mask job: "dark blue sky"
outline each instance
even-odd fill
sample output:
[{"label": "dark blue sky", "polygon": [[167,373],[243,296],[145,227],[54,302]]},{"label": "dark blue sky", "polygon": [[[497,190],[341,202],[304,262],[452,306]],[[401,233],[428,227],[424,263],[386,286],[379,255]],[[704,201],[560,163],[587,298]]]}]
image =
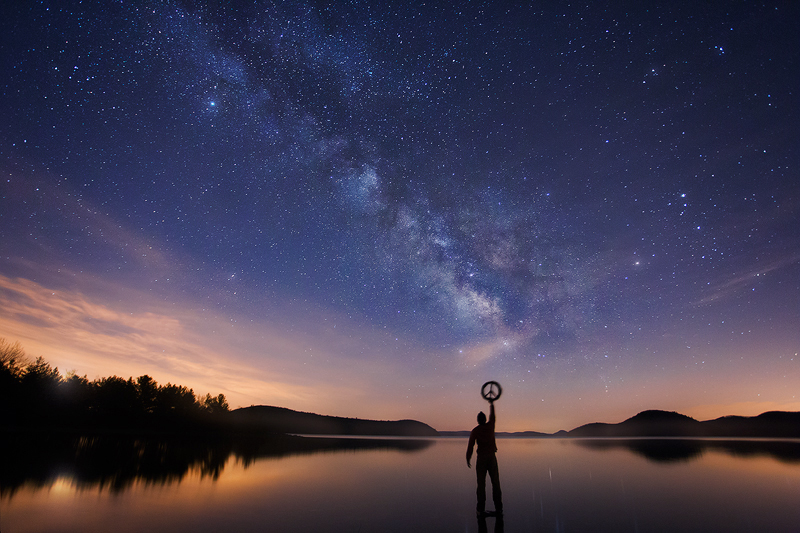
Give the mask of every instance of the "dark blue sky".
[{"label": "dark blue sky", "polygon": [[[121,373],[110,353],[107,367],[82,361],[77,333],[72,357],[60,356],[57,340],[45,342],[40,332],[58,330],[27,291],[64,289],[121,313],[109,328],[127,331],[119,316],[152,311],[153,301],[249,326],[235,337],[257,338],[271,326],[297,344],[311,339],[325,347],[323,322],[349,323],[345,354],[332,349],[326,360],[385,365],[344,393],[369,396],[386,383],[423,382],[426,401],[462,401],[445,383],[468,389],[492,377],[517,385],[520,402],[555,401],[563,410],[613,389],[621,396],[603,412],[626,409],[625,398],[670,407],[669,383],[703,396],[679,402],[683,411],[714,403],[800,407],[796,351],[800,350],[800,218],[798,160],[798,6],[791,2],[659,5],[638,2],[512,6],[502,2],[463,2],[439,7],[387,2],[160,2],[118,3],[41,2],[4,4],[0,24],[3,75],[0,149],[5,177],[0,184],[0,265],[7,308],[0,333],[80,372]],[[252,369],[275,368],[274,337],[248,341],[245,353],[219,353]],[[324,390],[326,372],[310,362],[267,380],[286,391],[305,380]],[[239,391],[229,378],[199,380],[245,403],[277,403],[272,396]],[[188,349],[175,358],[194,368],[206,365]],[[146,358],[129,372],[151,373],[156,360]],[[323,412],[324,404],[308,395],[301,406]],[[755,390],[739,386],[767,367]],[[713,364],[701,381],[694,384],[698,365]]]}]

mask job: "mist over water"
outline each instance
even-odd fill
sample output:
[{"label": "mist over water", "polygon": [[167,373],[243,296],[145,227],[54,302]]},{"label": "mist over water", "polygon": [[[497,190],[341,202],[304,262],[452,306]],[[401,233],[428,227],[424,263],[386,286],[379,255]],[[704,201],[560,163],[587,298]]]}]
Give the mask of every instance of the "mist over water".
[{"label": "mist over water", "polygon": [[0,502],[0,530],[19,532],[50,531],[149,531],[153,532],[204,531],[460,531],[727,531],[796,531],[800,520],[797,497],[800,493],[800,441],[711,441],[523,439],[498,439],[498,458],[505,514],[502,524],[492,517],[482,522],[475,517],[475,472],[464,465],[465,438],[418,441],[416,445],[381,444],[379,448],[308,450],[301,453],[264,454],[216,456],[213,470],[201,456],[161,479],[150,470],[147,475],[133,476],[121,488],[89,478],[65,462],[62,470],[21,483],[14,491],[5,491]]}]

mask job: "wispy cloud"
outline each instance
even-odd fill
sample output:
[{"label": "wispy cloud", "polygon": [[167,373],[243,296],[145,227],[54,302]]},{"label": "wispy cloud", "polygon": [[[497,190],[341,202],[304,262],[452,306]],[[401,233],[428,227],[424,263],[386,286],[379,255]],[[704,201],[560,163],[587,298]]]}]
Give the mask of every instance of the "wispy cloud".
[{"label": "wispy cloud", "polygon": [[[8,241],[0,249],[12,252],[21,247],[19,241],[26,239],[25,250],[38,250],[48,260],[58,257],[60,262],[75,250],[85,250],[84,254],[96,258],[96,262],[109,267],[116,265],[128,272],[142,272],[151,277],[159,277],[174,270],[182,262],[164,250],[161,244],[147,237],[83,196],[69,182],[52,175],[38,176],[24,169],[26,165],[24,161],[5,163],[4,169],[9,177],[1,186],[6,200],[12,204],[27,206],[26,217],[17,220],[16,235],[9,235]],[[70,252],[64,254],[65,242]]]},{"label": "wispy cloud", "polygon": [[745,272],[741,274],[735,275],[731,278],[714,285],[710,287],[709,294],[692,303],[695,306],[702,306],[731,296],[739,292],[744,288],[759,280],[758,278],[776,270],[784,268],[800,261],[800,253],[794,253],[784,257],[773,259],[763,264],[757,264],[753,265]]},{"label": "wispy cloud", "polygon": [[[297,409],[338,414],[384,416],[381,412],[398,412],[397,395],[402,394],[406,377],[413,380],[415,375],[425,381],[427,363],[409,364],[409,357],[397,357],[397,341],[390,334],[373,330],[347,317],[318,309],[297,309],[286,303],[283,309],[287,323],[242,321],[211,313],[189,302],[168,303],[134,289],[102,282],[106,296],[77,289],[54,289],[29,279],[0,276],[0,336],[22,343],[30,357],[42,356],[63,372],[73,370],[92,379],[110,375],[133,376],[148,374],[161,383],[172,382],[192,387],[196,393],[224,393],[233,406],[257,404],[279,405]],[[405,346],[402,351],[414,353],[415,348]],[[366,398],[381,398],[367,404]],[[91,284],[89,279],[78,284]]]},{"label": "wispy cloud", "polygon": [[118,309],[78,290],[53,289],[27,279],[0,276],[0,288],[3,304],[0,308],[0,330],[5,336],[21,341],[32,356],[42,356],[64,370],[73,369],[92,378],[114,374],[123,376],[149,374],[174,382],[189,381],[210,390],[229,389],[228,383],[235,374],[248,375],[235,360],[224,362],[216,356],[214,345],[203,342],[190,328],[187,313],[167,313],[162,309],[142,303],[141,296],[119,286],[120,293],[125,293],[125,310]]}]

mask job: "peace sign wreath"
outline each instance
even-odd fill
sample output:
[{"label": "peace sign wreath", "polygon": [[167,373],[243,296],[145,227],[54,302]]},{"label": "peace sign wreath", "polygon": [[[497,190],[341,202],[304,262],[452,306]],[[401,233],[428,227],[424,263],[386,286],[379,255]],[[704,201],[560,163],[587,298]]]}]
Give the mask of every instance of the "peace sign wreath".
[{"label": "peace sign wreath", "polygon": [[482,386],[481,390],[481,394],[484,399],[490,402],[496,401],[501,396],[502,392],[502,388],[498,382],[494,381],[488,381]]}]

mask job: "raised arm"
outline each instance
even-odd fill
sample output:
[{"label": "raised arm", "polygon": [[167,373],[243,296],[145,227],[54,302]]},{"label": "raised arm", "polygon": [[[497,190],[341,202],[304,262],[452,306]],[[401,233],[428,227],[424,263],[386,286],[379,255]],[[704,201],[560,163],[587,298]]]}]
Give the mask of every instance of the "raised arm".
[{"label": "raised arm", "polygon": [[492,400],[490,403],[490,414],[489,418],[488,423],[494,426],[495,422],[496,419],[495,414],[494,402]]}]

